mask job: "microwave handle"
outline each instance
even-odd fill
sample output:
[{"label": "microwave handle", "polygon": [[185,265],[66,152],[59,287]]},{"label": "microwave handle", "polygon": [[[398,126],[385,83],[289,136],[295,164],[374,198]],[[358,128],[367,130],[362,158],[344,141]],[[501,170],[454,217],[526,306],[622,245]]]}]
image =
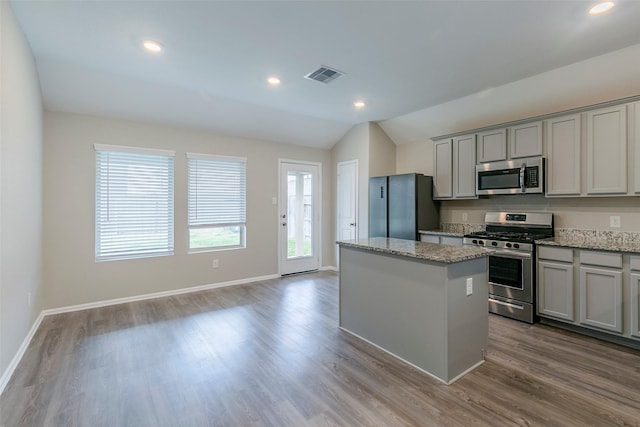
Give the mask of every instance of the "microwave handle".
[{"label": "microwave handle", "polygon": [[526,164],[524,163],[520,166],[519,181],[522,194],[526,192],[526,184],[525,180]]}]

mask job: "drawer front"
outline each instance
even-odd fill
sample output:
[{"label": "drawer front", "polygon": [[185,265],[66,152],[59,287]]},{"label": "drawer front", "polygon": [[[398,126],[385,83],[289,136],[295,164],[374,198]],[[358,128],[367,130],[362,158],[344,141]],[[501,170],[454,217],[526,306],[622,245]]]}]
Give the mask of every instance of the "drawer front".
[{"label": "drawer front", "polygon": [[580,264],[594,265],[615,268],[622,268],[622,254],[620,253],[607,252],[585,251],[580,251]]},{"label": "drawer front", "polygon": [[538,258],[542,259],[546,259],[555,261],[566,262],[573,262],[573,249],[555,247],[547,246],[537,246],[538,254]]}]

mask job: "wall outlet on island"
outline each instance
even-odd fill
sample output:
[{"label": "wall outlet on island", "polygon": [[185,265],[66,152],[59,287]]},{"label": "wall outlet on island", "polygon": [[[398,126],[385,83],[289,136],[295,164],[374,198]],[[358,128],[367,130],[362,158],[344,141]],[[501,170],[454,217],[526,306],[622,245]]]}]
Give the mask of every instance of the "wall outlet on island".
[{"label": "wall outlet on island", "polygon": [[613,228],[620,228],[621,226],[621,221],[620,216],[610,216],[610,227]]},{"label": "wall outlet on island", "polygon": [[219,266],[219,261],[218,259],[214,259],[212,263],[212,267],[214,268],[218,268]]},{"label": "wall outlet on island", "polygon": [[467,278],[466,281],[466,296],[468,296],[472,295],[473,291],[473,279],[471,278]]}]

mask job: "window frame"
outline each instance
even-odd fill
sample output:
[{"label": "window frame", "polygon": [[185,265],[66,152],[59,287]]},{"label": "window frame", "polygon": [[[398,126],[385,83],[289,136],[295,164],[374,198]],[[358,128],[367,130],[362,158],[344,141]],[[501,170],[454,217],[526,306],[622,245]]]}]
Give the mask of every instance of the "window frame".
[{"label": "window frame", "polygon": [[[100,262],[172,256],[175,252],[175,151],[168,150],[101,144],[94,144],[95,156],[94,254],[96,262]],[[162,197],[154,199],[161,204],[159,212],[167,213],[156,216],[143,214],[133,220],[140,222],[132,225],[126,225],[131,222],[132,216],[125,215],[127,208],[139,208],[141,201],[126,200],[130,185],[134,187],[137,181],[139,191],[154,191]],[[149,181],[148,176],[137,175],[129,169],[125,172],[112,169],[109,153],[119,156],[118,162],[133,167],[160,167],[159,181],[155,183]],[[152,248],[148,242],[149,234],[135,233],[136,227],[149,226],[150,222],[164,231],[160,233],[162,242],[167,244]],[[133,235],[139,234],[138,239],[118,238],[109,239],[108,233],[117,234],[123,229]],[[113,183],[126,185],[127,190],[119,193]],[[112,221],[103,219],[118,215],[119,206],[121,219]],[[125,163],[126,155],[132,155],[130,164]],[[150,156],[163,157],[165,159],[151,159]],[[150,184],[140,188],[139,182]],[[148,156],[146,159],[139,157],[136,163],[136,156]],[[166,200],[162,193],[166,188]],[[114,202],[120,196],[119,205]],[[104,161],[108,162],[106,166],[101,166]],[[118,251],[116,245],[123,245]],[[144,173],[137,170],[138,174]],[[127,247],[128,242],[132,246]],[[141,179],[136,181],[136,177]]]},{"label": "window frame", "polygon": [[[187,164],[187,249],[189,254],[196,253],[241,249],[246,249],[246,241],[247,223],[246,216],[247,158],[240,157],[186,152]],[[193,193],[192,186],[194,183],[192,179],[192,162],[199,162],[201,161],[205,163],[210,162],[219,162],[240,163],[244,165],[242,172],[242,188],[241,195],[243,196],[241,204],[243,209],[241,216],[244,221],[226,221],[199,223],[192,223],[193,202],[192,197],[198,197],[198,195]],[[213,229],[218,228],[222,229],[229,227],[239,227],[239,244],[196,247],[192,247],[192,230]],[[214,166],[209,171],[215,171]]]}]

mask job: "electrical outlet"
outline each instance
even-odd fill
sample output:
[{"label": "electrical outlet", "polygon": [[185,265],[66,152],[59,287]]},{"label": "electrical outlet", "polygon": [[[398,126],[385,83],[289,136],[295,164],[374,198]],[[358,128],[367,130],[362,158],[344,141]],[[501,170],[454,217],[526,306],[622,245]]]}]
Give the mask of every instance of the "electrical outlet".
[{"label": "electrical outlet", "polygon": [[272,205],[277,205],[277,197],[272,197]]},{"label": "electrical outlet", "polygon": [[473,291],[473,279],[471,278],[467,278],[466,281],[466,295],[468,296],[472,295]]},{"label": "electrical outlet", "polygon": [[218,259],[214,259],[212,265],[213,268],[219,268],[219,261]]},{"label": "electrical outlet", "polygon": [[467,222],[468,220],[468,214],[465,212],[463,212],[462,215],[462,220],[463,222]]},{"label": "electrical outlet", "polygon": [[621,226],[621,221],[620,216],[610,216],[610,227],[613,228],[620,228]]}]

